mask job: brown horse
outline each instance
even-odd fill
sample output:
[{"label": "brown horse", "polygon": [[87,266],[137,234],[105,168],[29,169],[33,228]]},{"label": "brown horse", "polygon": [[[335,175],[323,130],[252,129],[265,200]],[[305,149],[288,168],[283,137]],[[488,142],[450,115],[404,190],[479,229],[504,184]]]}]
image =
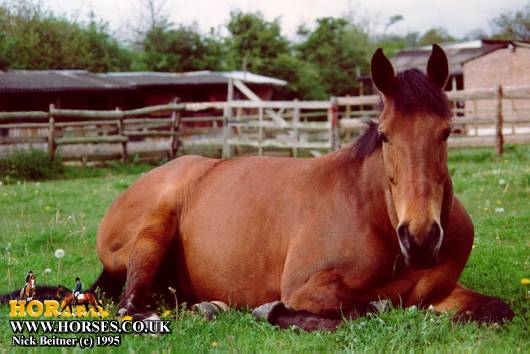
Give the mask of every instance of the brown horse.
[{"label": "brown horse", "polygon": [[97,237],[97,250],[104,269],[94,287],[100,287],[110,295],[118,296],[126,284],[117,312],[151,318],[156,316],[150,308],[154,293],[174,286],[180,299],[190,302],[220,300],[236,307],[253,307],[272,302],[256,311],[281,327],[297,325],[307,330],[336,327],[342,316],[356,317],[372,310],[371,302],[384,298],[399,306],[433,306],[436,311],[454,311],[459,318],[487,322],[497,322],[513,318],[513,313],[504,301],[465,288],[457,282],[468,260],[473,242],[473,225],[463,206],[454,195],[447,164],[447,139],[450,132],[450,106],[443,91],[448,75],[447,58],[442,49],[435,45],[427,66],[427,76],[416,69],[395,75],[392,65],[379,48],[372,58],[372,78],[383,97],[384,108],[378,124],[372,124],[353,146],[313,159],[254,157],[220,160],[191,156],[181,157],[143,175],[111,205],[100,226]]},{"label": "brown horse", "polygon": [[35,275],[31,272],[28,277],[28,281],[22,289],[21,289],[18,300],[24,300],[27,302],[31,301],[36,296]]},{"label": "brown horse", "polygon": [[97,306],[99,306],[103,309],[103,305],[97,298],[96,294],[90,291],[82,294],[81,295],[74,304],[74,296],[71,290],[68,289],[63,286],[59,285],[57,288],[56,297],[60,303],[64,301],[64,304],[61,308],[59,312],[60,314],[67,306],[69,309],[71,314],[75,316],[72,305],[80,305],[84,306],[85,310],[88,311],[88,306],[89,304],[100,317],[101,315]]}]

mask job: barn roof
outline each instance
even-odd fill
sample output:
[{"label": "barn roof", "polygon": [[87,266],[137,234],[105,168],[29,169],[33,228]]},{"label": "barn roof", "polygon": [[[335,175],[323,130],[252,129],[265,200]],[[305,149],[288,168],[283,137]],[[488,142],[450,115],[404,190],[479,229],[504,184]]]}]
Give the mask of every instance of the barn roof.
[{"label": "barn roof", "polygon": [[84,70],[10,70],[6,72],[0,72],[0,92],[50,92],[65,91],[122,90],[133,89],[134,87],[128,84],[117,81],[107,79],[88,72]]},{"label": "barn roof", "polygon": [[137,72],[93,73],[83,70],[10,70],[0,73],[0,92],[45,92],[78,91],[127,90],[132,90],[140,87],[159,86],[222,84],[227,84],[230,77],[251,84],[262,84],[278,86],[287,85],[286,81],[281,80],[248,72],[235,71],[227,72],[220,72],[202,71],[182,73],[148,72]]},{"label": "barn roof", "polygon": [[154,86],[177,85],[190,85],[213,84],[227,84],[230,78],[239,80],[251,84],[265,84],[277,86],[282,86],[287,85],[286,81],[275,78],[242,71],[215,72],[211,71],[197,71],[193,72],[178,73],[158,72],[119,72],[99,74],[99,76],[112,79],[118,81],[139,86]]},{"label": "barn roof", "polygon": [[[484,54],[484,53],[504,47],[507,44],[496,41],[492,43],[485,41],[471,41],[469,42],[459,43],[451,45],[442,45],[447,55],[449,64],[449,71],[451,75],[461,75],[463,71],[463,63],[468,60]],[[399,72],[415,68],[424,71],[426,70],[427,63],[431,53],[431,46],[414,49],[408,49],[398,52],[391,60],[396,71]]]}]

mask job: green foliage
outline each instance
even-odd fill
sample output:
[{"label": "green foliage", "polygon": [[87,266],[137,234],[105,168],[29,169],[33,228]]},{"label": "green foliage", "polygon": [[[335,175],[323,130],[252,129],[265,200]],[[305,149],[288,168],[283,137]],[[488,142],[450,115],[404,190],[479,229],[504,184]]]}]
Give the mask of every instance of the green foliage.
[{"label": "green foliage", "polygon": [[55,178],[63,171],[63,165],[61,160],[57,157],[54,161],[50,161],[47,153],[41,150],[35,149],[31,149],[29,150],[17,150],[13,152],[4,159],[0,160],[0,180],[7,182],[14,180],[39,180]]},{"label": "green foliage", "polygon": [[180,26],[175,29],[165,29],[162,27],[156,27],[149,30],[146,35],[143,41],[144,52],[143,59],[145,66],[148,70],[179,72],[201,70],[217,70],[221,69],[223,56],[223,47],[220,40],[213,31],[209,35],[205,36],[200,34],[196,26]]},{"label": "green foliage", "polygon": [[0,4],[0,67],[18,69],[85,69],[97,72],[127,70],[131,64],[131,59],[128,51],[119,46],[118,42],[112,38],[105,23],[97,20],[92,15],[90,22],[85,25],[60,17],[56,17],[53,13],[44,11],[36,4],[30,1],[21,1],[17,2]]},{"label": "green foliage", "polygon": [[324,91],[329,95],[342,96],[348,94],[355,94],[355,89],[358,85],[358,74],[368,70],[370,57],[373,47],[370,43],[367,35],[360,26],[356,25],[344,18],[325,17],[317,20],[317,27],[312,31],[302,29],[298,34],[305,38],[297,47],[300,57],[314,66],[318,73]]},{"label": "green foliage", "polygon": [[290,54],[289,42],[281,33],[281,27],[278,19],[271,21],[265,20],[261,13],[245,13],[238,11],[233,11],[230,15],[230,19],[227,26],[230,36],[226,38],[226,43],[228,50],[227,58],[229,67],[238,70],[247,70],[265,75],[269,74],[276,65],[276,61],[281,55]]},{"label": "green foliage", "polygon": [[431,45],[435,43],[439,44],[448,43],[456,41],[456,39],[449,34],[444,28],[432,28],[424,33],[419,39],[417,44],[420,46],[424,46]]},{"label": "green foliage", "polygon": [[493,20],[493,23],[496,29],[495,38],[513,40],[521,40],[526,41],[530,40],[530,1],[526,6],[519,10],[512,12],[506,12],[500,15]]}]

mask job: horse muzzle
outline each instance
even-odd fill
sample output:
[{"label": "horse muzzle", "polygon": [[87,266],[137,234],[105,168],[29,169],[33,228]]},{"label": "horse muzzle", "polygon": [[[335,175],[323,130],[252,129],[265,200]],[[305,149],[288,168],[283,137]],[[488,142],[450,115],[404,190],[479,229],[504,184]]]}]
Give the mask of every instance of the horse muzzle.
[{"label": "horse muzzle", "polygon": [[399,244],[407,265],[409,267],[417,269],[424,269],[433,267],[437,264],[439,251],[443,237],[443,231],[439,223],[434,222],[428,232],[420,238],[419,235],[412,235],[410,232],[408,223],[401,223],[398,227],[397,231]]}]

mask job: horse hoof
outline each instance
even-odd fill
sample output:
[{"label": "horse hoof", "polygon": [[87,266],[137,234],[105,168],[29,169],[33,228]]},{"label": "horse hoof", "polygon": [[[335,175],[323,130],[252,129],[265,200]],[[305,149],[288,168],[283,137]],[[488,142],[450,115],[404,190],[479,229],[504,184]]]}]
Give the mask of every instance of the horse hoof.
[{"label": "horse hoof", "polygon": [[225,303],[218,301],[213,301],[211,302],[203,302],[195,304],[191,307],[192,312],[198,313],[206,318],[206,319],[211,320],[216,317],[218,313],[225,311],[229,309]]},{"label": "horse hoof", "polygon": [[144,313],[137,313],[132,316],[132,320],[135,321],[156,321],[160,320],[160,318],[156,313],[152,312],[148,312]]},{"label": "horse hoof", "polygon": [[258,319],[262,319],[270,322],[270,319],[271,315],[279,310],[285,310],[285,308],[284,304],[280,301],[275,301],[273,302],[264,304],[260,306],[255,308],[252,312],[252,315]]},{"label": "horse hoof", "polygon": [[510,320],[514,317],[514,313],[508,304],[501,300],[496,298],[492,298],[491,300],[479,306],[475,311],[472,317],[474,320],[480,323],[502,323]]}]

